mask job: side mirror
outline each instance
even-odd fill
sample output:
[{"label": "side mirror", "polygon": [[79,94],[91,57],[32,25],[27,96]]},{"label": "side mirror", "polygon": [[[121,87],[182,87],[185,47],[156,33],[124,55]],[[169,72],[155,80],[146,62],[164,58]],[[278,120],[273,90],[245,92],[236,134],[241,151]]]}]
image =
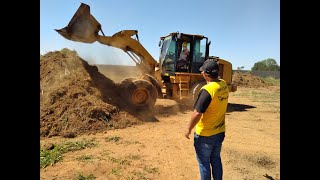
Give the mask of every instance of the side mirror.
[{"label": "side mirror", "polygon": [[162,40],[160,40],[159,43],[159,48],[161,46],[162,42]]},{"label": "side mirror", "polygon": [[210,40],[208,43],[208,47],[211,43],[211,42]]}]

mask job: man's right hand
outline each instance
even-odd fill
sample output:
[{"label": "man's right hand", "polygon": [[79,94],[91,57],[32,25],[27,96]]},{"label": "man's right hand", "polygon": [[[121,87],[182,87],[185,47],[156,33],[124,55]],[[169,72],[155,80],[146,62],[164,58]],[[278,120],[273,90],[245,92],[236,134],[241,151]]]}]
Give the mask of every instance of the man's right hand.
[{"label": "man's right hand", "polygon": [[190,139],[189,134],[190,136],[191,132],[188,128],[185,133],[185,137],[188,139]]}]

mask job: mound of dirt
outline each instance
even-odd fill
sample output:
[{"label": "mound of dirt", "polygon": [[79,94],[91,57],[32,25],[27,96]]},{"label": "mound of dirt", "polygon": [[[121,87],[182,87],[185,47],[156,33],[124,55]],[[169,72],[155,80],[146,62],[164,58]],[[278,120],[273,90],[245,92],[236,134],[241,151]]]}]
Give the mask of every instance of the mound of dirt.
[{"label": "mound of dirt", "polygon": [[62,136],[67,137],[73,137],[79,134],[88,133],[94,133],[113,128],[123,128],[129,125],[141,123],[141,121],[127,112],[121,110],[122,102],[118,90],[117,92],[118,85],[100,73],[96,66],[92,66],[78,56],[75,51],[71,51],[65,48],[60,51],[49,52],[40,57],[40,137]]},{"label": "mound of dirt", "polygon": [[238,85],[237,86],[253,88],[266,87],[272,85],[266,82],[262,79],[260,77],[256,76],[250,72],[243,73],[241,72],[236,72],[234,73],[232,78],[234,83]]}]

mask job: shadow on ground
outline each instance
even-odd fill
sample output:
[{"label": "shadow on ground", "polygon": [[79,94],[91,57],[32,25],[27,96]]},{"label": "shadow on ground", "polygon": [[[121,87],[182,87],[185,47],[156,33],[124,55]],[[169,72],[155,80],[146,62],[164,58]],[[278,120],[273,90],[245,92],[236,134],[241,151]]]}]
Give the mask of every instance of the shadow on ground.
[{"label": "shadow on ground", "polygon": [[[179,113],[185,114],[186,113],[192,113],[189,111],[193,111],[193,104],[189,102],[177,101],[176,104],[168,106],[169,105],[156,104],[154,109],[153,112],[156,115],[166,116],[175,115]],[[227,113],[233,112],[235,111],[239,112],[243,111],[247,111],[248,109],[257,108],[254,106],[242,104],[229,103],[227,109]]]},{"label": "shadow on ground", "polygon": [[271,176],[267,174],[263,175],[263,176],[270,180],[277,180],[279,179],[275,179]]},{"label": "shadow on ground", "polygon": [[242,111],[247,111],[247,109],[255,108],[257,107],[249,105],[241,104],[229,103],[227,108],[227,112]]}]

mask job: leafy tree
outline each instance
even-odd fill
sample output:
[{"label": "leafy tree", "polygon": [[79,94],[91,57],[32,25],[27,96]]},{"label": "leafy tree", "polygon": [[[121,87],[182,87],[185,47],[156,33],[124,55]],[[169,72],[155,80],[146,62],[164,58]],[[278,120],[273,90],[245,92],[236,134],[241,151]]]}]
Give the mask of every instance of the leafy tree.
[{"label": "leafy tree", "polygon": [[268,71],[280,71],[280,67],[274,59],[270,58],[263,60],[255,63],[253,67],[252,66],[251,70]]},{"label": "leafy tree", "polygon": [[242,67],[237,67],[237,70],[243,70],[244,68],[244,66],[240,66]]}]

